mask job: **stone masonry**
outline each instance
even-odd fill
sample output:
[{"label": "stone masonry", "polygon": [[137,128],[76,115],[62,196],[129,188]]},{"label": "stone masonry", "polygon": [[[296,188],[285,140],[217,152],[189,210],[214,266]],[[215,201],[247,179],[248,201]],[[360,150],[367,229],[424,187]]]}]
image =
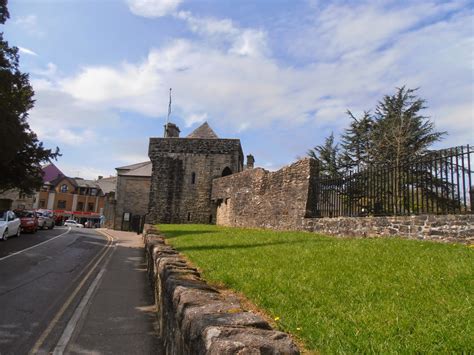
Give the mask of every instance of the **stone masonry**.
[{"label": "stone masonry", "polygon": [[425,239],[439,241],[474,243],[474,214],[458,215],[435,215],[380,217],[360,217],[314,218],[320,216],[317,207],[317,161],[307,158],[274,172],[269,172],[260,168],[247,170],[243,172],[214,180],[212,192],[212,199],[217,205],[216,224],[228,226],[267,228],[285,230],[301,230],[339,236],[380,237],[398,236],[413,239]]},{"label": "stone masonry", "polygon": [[207,354],[211,355],[230,354],[281,354],[294,355],[299,354],[298,348],[288,334],[275,330],[261,317],[254,313],[243,310],[237,297],[230,293],[223,294],[206,283],[200,276],[199,272],[187,263],[185,259],[175,250],[165,243],[164,239],[155,228],[146,225],[144,237],[149,277],[155,294],[155,299],[160,336],[164,343],[164,354]]},{"label": "stone masonry", "polygon": [[304,217],[312,217],[312,202],[309,198],[313,184],[311,182],[317,171],[317,164],[315,160],[306,158],[275,172],[270,172],[260,168],[246,170],[240,173],[214,180],[212,188],[212,200],[217,204],[217,224],[229,226],[254,227],[260,227],[278,229],[294,229],[300,227]]},{"label": "stone masonry", "polygon": [[211,192],[212,182],[215,178],[243,171],[243,153],[239,139],[219,139],[206,122],[185,138],[174,137],[162,138],[150,138],[148,155],[152,163],[152,174],[149,204],[148,223],[215,223],[215,207],[211,202]]}]

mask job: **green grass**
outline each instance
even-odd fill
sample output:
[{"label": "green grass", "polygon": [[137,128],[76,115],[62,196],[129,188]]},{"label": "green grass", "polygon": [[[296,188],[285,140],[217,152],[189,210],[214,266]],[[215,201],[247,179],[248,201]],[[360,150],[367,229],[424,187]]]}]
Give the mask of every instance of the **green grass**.
[{"label": "green grass", "polygon": [[278,327],[295,335],[304,343],[306,348],[324,353],[345,352],[407,353],[418,352],[474,352],[474,312],[472,307],[474,267],[473,249],[463,245],[445,244],[398,239],[343,239],[298,232],[281,232],[221,227],[205,225],[159,225],[160,230],[167,236],[168,242],[188,257],[191,262],[203,271],[203,277],[211,282],[222,283],[227,287],[242,292],[255,304],[272,317],[279,317]]}]

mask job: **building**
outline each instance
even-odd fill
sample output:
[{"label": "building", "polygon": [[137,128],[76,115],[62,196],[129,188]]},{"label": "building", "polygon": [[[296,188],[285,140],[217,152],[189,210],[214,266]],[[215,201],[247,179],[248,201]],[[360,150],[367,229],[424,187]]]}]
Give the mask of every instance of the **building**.
[{"label": "building", "polygon": [[239,139],[220,139],[206,122],[195,130],[185,138],[178,137],[180,132],[177,126],[173,124],[166,124],[164,138],[150,138],[148,154],[152,165],[149,205],[147,219],[148,223],[214,223],[216,214],[216,207],[211,201],[212,181],[216,178],[232,174],[243,170],[243,153]]},{"label": "building", "polygon": [[131,224],[138,219],[141,224],[148,211],[150,185],[151,179],[151,162],[148,161],[131,165],[116,168],[117,173],[116,188],[115,194],[111,194],[106,200],[104,212],[105,218],[105,227],[119,230],[127,230],[131,229]]},{"label": "building", "polygon": [[88,180],[77,177],[73,178],[62,175],[60,175],[50,181],[46,181],[38,193],[33,208],[38,209],[46,209],[51,210],[58,216],[64,217],[62,219],[72,218],[82,222],[89,220],[98,223],[103,212],[105,201],[105,196],[114,190],[116,177],[104,178],[100,176],[97,180]]}]

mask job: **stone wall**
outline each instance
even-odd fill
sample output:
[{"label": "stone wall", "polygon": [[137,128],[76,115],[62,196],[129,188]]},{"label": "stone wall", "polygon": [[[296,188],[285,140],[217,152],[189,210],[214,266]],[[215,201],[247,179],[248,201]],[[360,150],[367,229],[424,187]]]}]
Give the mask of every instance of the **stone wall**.
[{"label": "stone wall", "polygon": [[260,168],[246,170],[240,173],[214,180],[212,188],[212,199],[217,207],[217,217],[215,222],[219,225],[249,227],[259,227],[279,229],[300,229],[304,217],[312,216],[312,201],[308,198],[313,185],[312,180],[316,173],[317,165],[315,160],[307,158],[274,172],[270,172]]},{"label": "stone wall", "polygon": [[[138,215],[143,216],[147,214],[148,210],[150,186],[150,177],[130,176],[123,176],[119,175],[117,179],[116,198],[115,205],[113,229],[120,230],[122,229],[123,221],[123,213],[129,213],[132,215]],[[128,226],[124,226],[124,230],[128,230]]]},{"label": "stone wall", "polygon": [[474,214],[468,215],[431,215],[409,216],[383,217],[349,217],[327,218],[309,218],[303,219],[303,230],[325,234],[343,236],[359,236],[374,237],[399,236],[411,239],[416,239],[470,243],[474,242]]},{"label": "stone wall", "polygon": [[217,205],[216,224],[228,226],[267,228],[285,230],[300,230],[316,232],[324,234],[342,236],[399,236],[414,239],[426,239],[444,241],[471,242],[474,240],[474,215],[446,215],[379,217],[359,217],[315,218],[318,214],[316,196],[317,161],[310,159],[304,159],[274,172],[269,172],[261,168],[246,170],[240,173],[214,180],[212,190],[212,200]]},{"label": "stone wall", "polygon": [[212,181],[217,177],[221,177],[226,168],[235,173],[243,169],[243,155],[239,139],[204,139],[182,138],[150,138],[149,155],[153,165],[152,179],[148,220],[151,223],[215,223],[215,209],[210,201]]},{"label": "stone wall", "polygon": [[164,343],[165,354],[289,354],[299,354],[298,348],[287,334],[271,329],[270,325],[258,315],[243,310],[236,296],[230,295],[224,295],[201,279],[198,271],[194,268],[189,266],[183,258],[160,237],[157,230],[146,226],[145,241],[148,269],[148,274],[154,290],[157,309],[160,336]]}]

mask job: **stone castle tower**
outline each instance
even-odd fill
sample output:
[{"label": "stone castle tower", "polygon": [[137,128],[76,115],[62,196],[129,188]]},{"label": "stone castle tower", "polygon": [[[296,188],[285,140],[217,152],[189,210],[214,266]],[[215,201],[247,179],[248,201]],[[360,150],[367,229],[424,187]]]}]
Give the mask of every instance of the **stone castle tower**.
[{"label": "stone castle tower", "polygon": [[148,223],[211,223],[215,221],[216,208],[211,201],[211,191],[213,179],[239,172],[243,170],[243,153],[239,139],[220,139],[206,122],[199,127],[185,138],[179,138],[179,128],[171,123],[165,126],[165,138],[150,138],[148,155],[152,163],[152,171],[148,219]]}]

